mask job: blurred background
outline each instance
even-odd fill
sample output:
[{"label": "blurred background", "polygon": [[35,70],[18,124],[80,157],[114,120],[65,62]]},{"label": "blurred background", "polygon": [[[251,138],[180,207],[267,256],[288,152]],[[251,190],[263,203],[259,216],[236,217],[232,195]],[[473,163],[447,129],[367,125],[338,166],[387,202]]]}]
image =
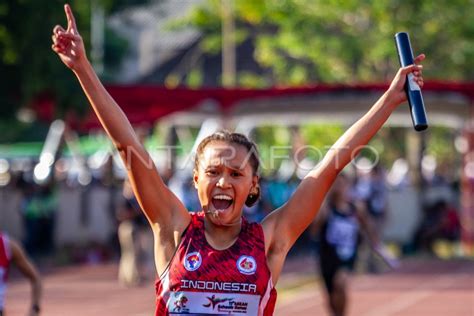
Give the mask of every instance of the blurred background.
[{"label": "blurred background", "polygon": [[[249,135],[258,145],[262,160],[262,197],[257,206],[245,210],[245,216],[256,222],[287,200],[302,177],[316,164],[347,127],[357,120],[385,90],[399,67],[393,36],[396,32],[409,31],[415,56],[425,52],[423,94],[430,124],[428,131],[418,133],[413,130],[407,105],[402,105],[378,134],[347,169],[353,182],[353,197],[364,202],[384,241],[396,256],[423,256],[444,258],[472,258],[474,253],[474,4],[472,0],[407,1],[223,0],[71,0],[71,4],[90,59],[103,82],[136,128],[164,179],[190,210],[199,210],[199,204],[191,182],[194,150],[200,139],[218,129],[227,128]],[[39,263],[54,266],[81,263],[116,262],[120,252],[117,231],[121,223],[132,219],[137,228],[144,224],[144,246],[151,252],[149,234],[127,189],[123,165],[91,111],[76,79],[51,50],[51,31],[56,24],[66,25],[62,1],[2,0],[0,9],[0,228],[23,242],[29,254]],[[291,255],[317,250],[310,234],[303,234]]]}]

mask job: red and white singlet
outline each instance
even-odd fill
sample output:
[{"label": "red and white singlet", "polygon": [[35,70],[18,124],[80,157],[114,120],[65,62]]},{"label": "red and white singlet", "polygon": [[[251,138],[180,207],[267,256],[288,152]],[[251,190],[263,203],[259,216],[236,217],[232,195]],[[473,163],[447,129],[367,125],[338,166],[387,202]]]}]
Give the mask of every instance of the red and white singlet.
[{"label": "red and white singlet", "polygon": [[273,314],[276,298],[276,291],[273,285],[271,274],[266,261],[263,231],[261,225],[256,223],[249,223],[242,218],[242,228],[238,239],[232,246],[224,250],[216,250],[207,243],[204,232],[204,212],[191,213],[192,217],[191,222],[184,234],[175,254],[166,270],[156,282],[156,316],[160,315],[243,315],[268,316]]},{"label": "red and white singlet", "polygon": [[11,257],[11,253],[8,236],[5,234],[0,233],[0,311],[3,310],[4,306],[5,295],[7,284],[6,284]]}]

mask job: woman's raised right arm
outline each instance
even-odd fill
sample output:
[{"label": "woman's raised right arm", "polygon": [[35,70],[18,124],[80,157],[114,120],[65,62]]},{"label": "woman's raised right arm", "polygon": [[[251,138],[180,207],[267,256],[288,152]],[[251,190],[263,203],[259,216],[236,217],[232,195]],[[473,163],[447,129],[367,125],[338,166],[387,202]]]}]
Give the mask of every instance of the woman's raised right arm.
[{"label": "woman's raised right arm", "polygon": [[67,30],[58,25],[53,30],[53,42],[52,49],[58,54],[60,58],[74,73],[78,79],[93,109],[113,143],[119,152],[126,167],[135,195],[154,230],[158,228],[160,235],[173,236],[176,231],[182,232],[189,222],[190,216],[183,204],[178,199],[166,186],[162,180],[151,158],[139,140],[126,116],[101,83],[87,58],[83,42],[76,25],[70,6],[66,4],[65,8],[68,24]]}]

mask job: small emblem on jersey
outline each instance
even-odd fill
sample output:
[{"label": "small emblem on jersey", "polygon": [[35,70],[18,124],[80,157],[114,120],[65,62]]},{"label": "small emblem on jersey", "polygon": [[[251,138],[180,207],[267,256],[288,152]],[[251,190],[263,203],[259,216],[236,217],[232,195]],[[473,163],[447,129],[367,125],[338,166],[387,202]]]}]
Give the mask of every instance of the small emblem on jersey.
[{"label": "small emblem on jersey", "polygon": [[187,313],[189,312],[189,308],[186,307],[187,302],[188,304],[188,299],[185,295],[181,293],[177,293],[173,299],[174,299],[174,305],[173,312],[178,312]]},{"label": "small emblem on jersey", "polygon": [[184,265],[186,270],[190,271],[194,271],[198,269],[200,266],[202,262],[201,256],[199,252],[194,252],[187,254],[184,260]]},{"label": "small emblem on jersey", "polygon": [[238,269],[242,274],[251,275],[255,273],[257,268],[257,264],[254,258],[251,256],[242,255],[237,261],[237,267]]}]

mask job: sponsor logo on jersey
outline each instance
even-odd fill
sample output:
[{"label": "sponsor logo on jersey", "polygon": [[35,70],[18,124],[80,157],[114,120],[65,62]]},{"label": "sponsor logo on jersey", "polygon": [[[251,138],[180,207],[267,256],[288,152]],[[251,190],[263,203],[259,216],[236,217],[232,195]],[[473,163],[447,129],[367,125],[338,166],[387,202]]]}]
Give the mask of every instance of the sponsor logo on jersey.
[{"label": "sponsor logo on jersey", "polygon": [[228,297],[220,298],[215,296],[217,295],[214,294],[210,297],[205,297],[208,299],[209,303],[205,304],[202,305],[205,307],[211,307],[212,305],[212,309],[216,309],[214,308],[219,304],[233,301],[233,298]]},{"label": "sponsor logo on jersey", "polygon": [[185,269],[189,271],[193,271],[197,270],[200,266],[202,262],[202,260],[201,256],[199,252],[193,252],[188,254],[187,254],[184,260],[184,265]]},{"label": "sponsor logo on jersey", "polygon": [[237,261],[237,267],[239,271],[243,274],[247,275],[251,275],[255,273],[257,268],[257,264],[255,259],[251,256],[242,255]]},{"label": "sponsor logo on jersey", "polygon": [[235,298],[229,297],[218,297],[215,293],[211,296],[206,297],[209,302],[207,304],[203,304],[204,307],[210,308],[214,311],[215,310],[220,313],[236,314],[237,313],[247,314],[248,302],[236,300]]}]

